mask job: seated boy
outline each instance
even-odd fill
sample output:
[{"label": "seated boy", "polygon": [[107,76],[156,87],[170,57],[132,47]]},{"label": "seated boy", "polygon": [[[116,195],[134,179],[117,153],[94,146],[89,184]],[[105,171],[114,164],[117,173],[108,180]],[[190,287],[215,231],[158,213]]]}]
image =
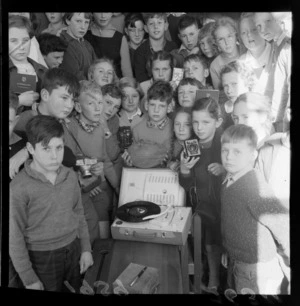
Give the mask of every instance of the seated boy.
[{"label": "seated boy", "polygon": [[[20,117],[15,127],[15,131],[19,136],[24,137],[26,124],[31,118],[39,114],[51,116],[61,120],[67,120],[68,115],[72,112],[74,105],[74,98],[77,97],[79,90],[79,83],[75,76],[59,68],[53,68],[48,70],[45,74],[42,85],[42,89],[40,94],[41,100],[39,104],[35,104],[35,106],[32,110],[28,110],[20,114]],[[26,147],[21,150],[10,159],[10,177],[13,178],[18,171],[20,166],[27,160],[29,156]],[[63,165],[68,166],[73,166],[75,162],[75,157],[70,149],[65,145]]]},{"label": "seated boy", "polygon": [[64,282],[67,281],[78,294],[81,284],[81,276],[93,263],[87,225],[84,216],[77,176],[73,170],[62,165],[64,149],[64,129],[57,119],[49,116],[39,115],[31,119],[26,126],[27,141],[27,148],[34,159],[26,161],[24,169],[14,178],[10,184],[9,250],[12,262],[24,285],[28,289],[52,291],[64,291]]},{"label": "seated boy", "polygon": [[[89,182],[98,184],[86,192],[82,190],[82,201],[90,234],[91,244],[99,237],[99,229],[100,231],[100,238],[110,238],[109,222],[112,209],[112,202],[107,191],[106,178],[114,189],[118,194],[119,185],[119,181],[112,163],[107,154],[104,130],[100,124],[100,118],[104,109],[102,92],[98,85],[91,81],[84,80],[80,82],[80,93],[78,100],[75,104],[75,108],[77,112],[70,120],[67,126],[69,134],[77,140],[72,143],[66,143],[71,147],[78,157],[80,156],[91,159],[96,159],[96,163],[91,166],[90,171],[93,177]],[[97,179],[102,177],[102,183]]]},{"label": "seated boy", "polygon": [[[280,289],[284,276],[279,254],[285,259],[285,264],[289,265],[290,260],[289,225],[289,217],[288,212],[259,172],[253,169],[254,162],[256,158],[257,137],[252,127],[241,124],[231,126],[225,130],[221,138],[221,156],[223,165],[227,172],[221,191],[221,221],[223,245],[228,255],[229,260],[228,271],[228,282],[229,288],[233,288],[239,294],[243,294],[243,289],[247,288],[252,290],[255,294],[268,294],[275,295],[280,293]],[[223,264],[227,266],[227,257],[223,255]]]},{"label": "seated boy", "polygon": [[176,67],[183,68],[184,58],[191,54],[198,54],[200,50],[199,49],[198,45],[199,27],[198,22],[196,18],[185,13],[180,19],[178,25],[178,32],[179,32],[178,36],[182,43],[179,49],[175,49],[171,51],[172,54],[176,60]]},{"label": "seated boy", "polygon": [[144,41],[136,50],[134,56],[134,64],[133,62],[134,69],[134,73],[137,80],[140,83],[149,79],[149,76],[146,67],[147,60],[152,53],[156,51],[164,50],[169,52],[177,47],[176,43],[168,41],[165,37],[165,33],[168,27],[167,18],[167,14],[154,12],[155,13],[143,13],[144,17],[145,25],[145,31],[149,34],[149,38]]},{"label": "seated boy", "polygon": [[67,43],[59,37],[55,35],[48,33],[43,33],[38,36],[38,40],[40,47],[41,52],[48,67],[49,68],[59,67],[63,60],[65,50],[66,52],[67,47]]},{"label": "seated boy", "polygon": [[138,165],[131,156],[133,154],[138,156],[139,153],[133,151],[140,149],[146,154],[142,147],[145,144],[149,145],[149,149],[153,149],[154,154],[157,154],[157,160],[155,160],[156,156],[149,156],[149,164],[157,165],[163,162],[171,150],[173,130],[171,119],[168,116],[172,109],[172,103],[173,89],[169,82],[163,81],[156,81],[149,89],[147,95],[147,100],[145,106],[146,111],[148,112],[148,116],[145,118],[133,128],[133,143],[124,154],[123,157],[125,161],[128,165],[132,165],[143,168],[141,165],[148,165],[147,160],[143,161]]}]

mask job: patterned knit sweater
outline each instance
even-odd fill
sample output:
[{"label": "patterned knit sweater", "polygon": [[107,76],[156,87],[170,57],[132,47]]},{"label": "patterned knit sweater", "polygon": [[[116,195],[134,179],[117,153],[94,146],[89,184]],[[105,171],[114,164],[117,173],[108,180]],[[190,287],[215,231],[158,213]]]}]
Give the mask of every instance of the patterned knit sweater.
[{"label": "patterned knit sweater", "polygon": [[221,193],[221,221],[223,245],[227,251],[230,258],[247,263],[265,262],[274,258],[277,251],[281,252],[289,259],[290,250],[289,249],[289,216],[287,210],[283,207],[281,202],[275,197],[270,187],[268,186],[263,177],[258,171],[253,169],[240,178],[228,187],[223,186]]}]

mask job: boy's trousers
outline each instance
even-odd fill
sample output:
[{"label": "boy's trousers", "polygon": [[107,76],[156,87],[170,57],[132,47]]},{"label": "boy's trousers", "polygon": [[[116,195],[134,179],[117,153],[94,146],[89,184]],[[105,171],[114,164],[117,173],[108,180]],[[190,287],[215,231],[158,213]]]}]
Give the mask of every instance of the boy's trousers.
[{"label": "boy's trousers", "polygon": [[31,263],[34,270],[40,280],[43,284],[46,291],[68,291],[64,284],[66,280],[74,289],[78,294],[81,286],[80,265],[79,263],[81,254],[80,240],[77,238],[68,245],[62,248],[50,251],[28,251]]},{"label": "boy's trousers", "polygon": [[284,275],[279,262],[277,255],[275,258],[270,261],[266,262],[259,262],[254,264],[250,264],[231,259],[229,260],[228,273],[227,281],[230,288],[235,290],[238,294],[251,294],[246,290],[249,289],[255,294],[266,295],[276,295],[280,294],[281,285],[284,277]]}]

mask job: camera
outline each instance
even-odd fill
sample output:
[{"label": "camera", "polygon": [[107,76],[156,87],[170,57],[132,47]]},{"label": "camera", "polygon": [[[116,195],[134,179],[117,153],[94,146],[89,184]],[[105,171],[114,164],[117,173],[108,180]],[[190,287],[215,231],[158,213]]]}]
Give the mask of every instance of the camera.
[{"label": "camera", "polygon": [[87,178],[92,177],[93,174],[90,171],[92,165],[97,163],[97,159],[93,158],[95,159],[89,158],[79,157],[76,161],[76,165],[78,168],[83,178]]},{"label": "camera", "polygon": [[119,143],[120,147],[122,150],[123,151],[129,147],[132,143],[133,142],[133,138],[131,128],[130,126],[122,126],[121,128],[120,126],[117,135],[117,136]]},{"label": "camera", "polygon": [[196,157],[201,155],[200,148],[199,144],[197,139],[188,139],[190,140],[185,140],[185,148],[187,156],[192,157]]}]

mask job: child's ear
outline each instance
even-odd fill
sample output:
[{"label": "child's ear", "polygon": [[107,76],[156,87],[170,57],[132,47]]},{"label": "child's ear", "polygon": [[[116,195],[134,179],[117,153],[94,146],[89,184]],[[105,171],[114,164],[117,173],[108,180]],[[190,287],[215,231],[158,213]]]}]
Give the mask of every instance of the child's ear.
[{"label": "child's ear", "polygon": [[167,109],[167,113],[170,113],[173,109],[174,102],[172,98],[172,100],[170,104],[169,103]]},{"label": "child's ear", "polygon": [[41,100],[43,101],[47,101],[49,97],[49,94],[48,89],[47,91],[44,87],[41,91]]},{"label": "child's ear", "polygon": [[146,111],[148,111],[148,101],[146,98],[144,105]]},{"label": "child's ear", "polygon": [[82,110],[81,106],[79,102],[75,102],[74,106],[76,111],[79,113],[83,112],[82,111]]},{"label": "child's ear", "polygon": [[34,154],[34,149],[32,145],[28,142],[26,143],[26,147],[29,153],[32,155]]},{"label": "child's ear", "polygon": [[147,32],[149,34],[148,28],[146,24],[145,23],[144,28],[145,32]]},{"label": "child's ear", "polygon": [[219,128],[223,122],[223,118],[219,118],[216,123],[216,127]]}]

